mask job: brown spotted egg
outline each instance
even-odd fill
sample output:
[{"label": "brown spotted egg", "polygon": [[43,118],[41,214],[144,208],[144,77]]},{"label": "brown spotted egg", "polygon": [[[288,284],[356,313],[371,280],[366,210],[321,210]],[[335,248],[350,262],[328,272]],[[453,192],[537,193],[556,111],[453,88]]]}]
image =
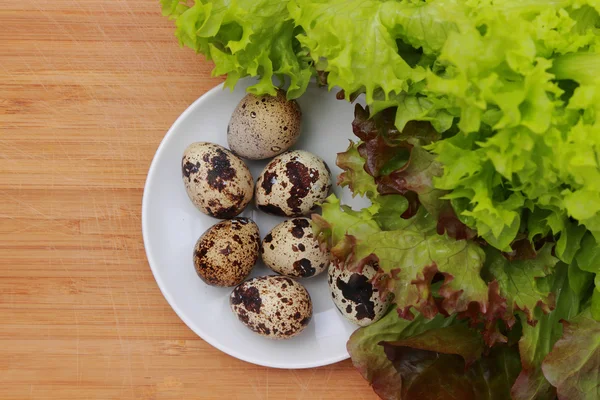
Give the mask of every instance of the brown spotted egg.
[{"label": "brown spotted egg", "polygon": [[264,263],[276,273],[295,278],[306,278],[318,275],[326,269],[330,262],[329,252],[323,249],[315,238],[308,218],[293,218],[277,225],[263,239],[261,252]]},{"label": "brown spotted egg", "polygon": [[224,219],[234,217],[243,211],[252,198],[254,187],[253,178],[248,168],[242,160],[220,145],[203,142],[192,143],[185,151],[182,160],[182,176],[188,196],[197,208],[205,214],[218,218]]},{"label": "brown spotted egg", "polygon": [[327,197],[331,188],[331,179],[329,169],[323,160],[314,154],[304,151],[299,150],[287,152],[273,159],[262,172],[256,184],[255,200],[257,208],[265,212],[276,215],[293,217],[307,215],[316,209]]},{"label": "brown spotted egg", "polygon": [[276,339],[286,339],[296,336],[306,328],[312,317],[312,303],[308,291],[299,283],[287,277],[281,276],[263,276],[250,279],[236,287],[230,295],[230,305],[233,312],[237,315],[238,319],[254,332],[266,337]]},{"label": "brown spotted egg", "polygon": [[352,322],[360,326],[367,326],[379,320],[386,312],[388,308],[390,299],[381,300],[379,291],[371,282],[377,271],[375,267],[368,265],[364,266],[362,272],[355,272],[330,264],[328,271],[328,281],[331,294],[333,301],[343,316]]},{"label": "brown spotted egg", "polygon": [[247,278],[258,259],[260,246],[260,239],[258,226],[248,218],[235,218],[217,223],[207,230],[198,240],[195,246],[193,258],[195,268],[198,275],[204,282],[210,285],[229,287],[237,285]]},{"label": "brown spotted egg", "polygon": [[295,100],[287,101],[285,91],[278,90],[276,96],[263,95],[259,96],[250,93],[242,99],[233,113],[228,126],[227,136],[230,149],[236,154],[244,158],[255,160],[270,158],[282,153],[294,145],[300,135],[301,127],[301,109]]}]

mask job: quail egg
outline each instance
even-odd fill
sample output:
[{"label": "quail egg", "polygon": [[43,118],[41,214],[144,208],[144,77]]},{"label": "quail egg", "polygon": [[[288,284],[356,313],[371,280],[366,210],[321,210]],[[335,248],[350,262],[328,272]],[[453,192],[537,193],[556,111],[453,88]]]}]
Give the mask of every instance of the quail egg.
[{"label": "quail egg", "polygon": [[255,200],[257,206],[260,210],[274,215],[295,217],[305,215],[316,209],[327,197],[331,188],[331,179],[329,169],[323,160],[315,155],[305,151],[288,151],[273,159],[262,172],[257,182]]},{"label": "quail egg", "polygon": [[332,263],[328,270],[328,281],[332,299],[342,315],[352,322],[360,326],[367,326],[379,320],[387,311],[389,304],[389,298],[382,300],[378,289],[376,289],[371,281],[376,274],[376,268],[370,265],[365,265],[361,273],[350,271],[342,267],[337,267]]},{"label": "quail egg", "polygon": [[330,263],[330,256],[328,251],[324,250],[314,236],[309,219],[301,217],[285,221],[275,226],[262,242],[262,259],[267,266],[277,273],[294,278],[308,278],[322,273]]},{"label": "quail egg", "polygon": [[285,91],[278,90],[276,96],[263,95],[259,96],[250,93],[242,99],[233,113],[228,126],[227,136],[230,149],[236,154],[244,158],[255,160],[270,158],[282,153],[294,145],[300,135],[301,125],[301,109],[295,100],[287,101]]},{"label": "quail egg", "polygon": [[249,275],[259,256],[260,239],[258,226],[248,218],[237,218],[230,220],[226,220],[212,226],[199,238],[195,246],[193,258],[195,268],[198,275],[203,281],[210,285],[217,286],[231,287],[239,284]]},{"label": "quail egg", "polygon": [[312,318],[312,303],[308,291],[299,283],[287,277],[281,276],[263,276],[250,279],[236,287],[230,295],[230,305],[233,312],[237,315],[238,319],[254,332],[266,337],[276,339],[287,339],[297,335],[306,328]]},{"label": "quail egg", "polygon": [[220,145],[203,142],[192,143],[185,151],[182,160],[182,176],[188,196],[197,208],[205,214],[222,219],[231,218],[241,213],[252,198],[254,187],[254,183],[251,173],[242,160]]}]

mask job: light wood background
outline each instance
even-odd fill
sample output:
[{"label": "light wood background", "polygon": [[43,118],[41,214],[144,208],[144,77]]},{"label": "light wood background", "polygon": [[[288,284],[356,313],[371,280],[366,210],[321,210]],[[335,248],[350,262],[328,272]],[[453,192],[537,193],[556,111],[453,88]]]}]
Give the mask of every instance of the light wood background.
[{"label": "light wood background", "polygon": [[191,102],[222,80],[210,77],[211,65],[188,49],[179,49],[171,23],[161,16],[158,0],[0,0],[0,400],[54,399],[375,399],[370,389],[348,361],[314,370],[275,370],[254,366],[220,353],[201,340],[182,323],[163,298],[148,267],[143,248],[140,223],[142,191],[148,167],[159,142],[174,120]]}]

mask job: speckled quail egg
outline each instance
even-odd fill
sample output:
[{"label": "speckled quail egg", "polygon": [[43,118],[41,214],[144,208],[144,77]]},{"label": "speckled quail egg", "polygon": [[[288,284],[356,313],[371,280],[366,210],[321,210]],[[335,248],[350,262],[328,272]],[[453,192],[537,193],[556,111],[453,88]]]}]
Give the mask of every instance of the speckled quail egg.
[{"label": "speckled quail egg", "polygon": [[237,218],[230,220],[226,220],[212,226],[199,238],[195,246],[193,258],[195,268],[199,277],[209,285],[231,287],[239,284],[249,275],[259,256],[260,239],[258,226],[248,218]]},{"label": "speckled quail egg", "polygon": [[308,218],[295,218],[283,222],[274,227],[265,237],[262,244],[262,259],[267,266],[277,273],[294,278],[306,278],[318,275],[326,269],[330,262],[330,255],[328,251],[323,249],[315,238]]},{"label": "speckled quail egg", "polygon": [[182,160],[182,176],[188,196],[199,210],[208,215],[222,219],[234,217],[243,211],[252,198],[254,187],[254,181],[248,168],[241,159],[220,145],[203,142],[192,143],[185,151]]},{"label": "speckled quail egg", "polygon": [[233,312],[237,315],[238,319],[254,332],[266,337],[276,339],[287,339],[297,335],[306,328],[312,317],[312,303],[308,291],[299,283],[287,277],[281,276],[263,276],[250,279],[236,287],[230,295],[230,305]]},{"label": "speckled quail egg", "polygon": [[361,273],[350,271],[344,268],[330,264],[328,271],[328,281],[332,299],[342,315],[352,322],[360,326],[366,326],[379,320],[387,311],[389,304],[389,298],[382,300],[378,289],[376,289],[371,281],[376,274],[376,268],[370,265],[365,265]]},{"label": "speckled quail egg", "polygon": [[274,215],[295,217],[305,215],[316,209],[319,203],[323,202],[329,194],[331,187],[330,171],[324,161],[315,155],[305,151],[298,150],[287,152],[273,159],[262,172],[257,182],[256,187],[255,201],[258,209]]},{"label": "speckled quail egg", "polygon": [[250,93],[242,99],[233,113],[228,126],[227,136],[230,149],[236,154],[244,158],[255,160],[270,158],[282,153],[294,145],[300,135],[301,127],[301,109],[295,100],[287,101],[285,91],[278,90],[276,96],[263,95],[259,96]]}]

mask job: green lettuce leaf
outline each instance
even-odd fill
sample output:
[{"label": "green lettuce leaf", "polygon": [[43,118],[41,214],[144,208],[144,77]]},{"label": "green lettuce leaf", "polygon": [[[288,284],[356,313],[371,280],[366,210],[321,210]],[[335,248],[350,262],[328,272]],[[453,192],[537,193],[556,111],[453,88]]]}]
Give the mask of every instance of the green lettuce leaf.
[{"label": "green lettuce leaf", "polygon": [[520,314],[523,332],[519,343],[519,347],[522,369],[512,388],[512,399],[517,400],[553,400],[556,395],[556,390],[545,377],[541,369],[542,362],[563,334],[562,320],[568,320],[577,315],[579,311],[580,297],[570,288],[568,276],[568,265],[561,264],[556,267],[556,272],[552,275],[538,280],[538,286],[542,286],[549,292],[556,293],[555,308],[545,315],[542,310],[536,309],[533,316],[537,322],[534,326],[530,325],[527,315]]},{"label": "green lettuce leaf", "polygon": [[552,385],[557,388],[558,398],[562,400],[594,400],[600,398],[600,381],[597,376],[600,369],[600,323],[594,320],[591,315],[591,311],[588,309],[565,324],[563,337],[557,341],[551,352],[543,361],[542,368],[544,375]]},{"label": "green lettuce leaf", "polygon": [[160,0],[163,15],[168,17],[172,19],[176,18],[184,12],[189,8],[188,1],[184,0]]},{"label": "green lettuce leaf", "polygon": [[568,270],[568,274],[569,282],[571,288],[580,298],[584,298],[589,292],[590,286],[594,287],[594,274],[583,270],[578,266],[577,260],[574,260],[569,266]]},{"label": "green lettuce leaf", "polygon": [[[428,318],[435,316],[438,312],[451,313],[466,310],[471,303],[478,303],[483,310],[487,309],[488,289],[480,274],[485,258],[483,250],[475,243],[466,240],[458,241],[437,233],[434,226],[423,221],[426,215],[422,213],[417,213],[403,229],[384,232],[372,218],[378,209],[377,204],[370,208],[357,212],[340,205],[339,199],[331,195],[322,207],[323,212],[319,236],[322,240],[328,240],[334,257],[351,269],[359,268],[366,263],[376,261],[382,271],[392,277],[389,288],[394,294],[400,315],[410,319],[414,316],[411,310],[413,307]],[[438,307],[431,290],[431,282],[438,272],[445,278],[438,292],[443,299]]]},{"label": "green lettuce leaf", "polygon": [[385,231],[392,231],[406,228],[415,222],[419,222],[423,225],[432,226],[433,221],[424,218],[406,219],[403,217],[409,208],[408,200],[403,196],[399,195],[387,195],[378,197],[376,201],[377,208],[377,212],[373,215],[373,219],[377,222],[381,229]]},{"label": "green lettuce leaf", "polygon": [[582,250],[576,255],[577,267],[582,271],[587,272],[590,276],[594,274],[595,286],[592,294],[590,312],[593,318],[600,322],[600,246],[592,235],[588,233],[582,240]]},{"label": "green lettuce leaf", "polygon": [[480,155],[482,149],[475,149],[475,137],[459,137],[435,143],[434,150],[438,155],[438,160],[444,167],[444,175],[434,180],[435,188],[453,191],[444,197],[451,200],[457,213],[467,225],[476,230],[478,234],[495,247],[503,251],[510,251],[510,243],[515,239],[521,225],[522,209],[525,200],[519,193],[505,191],[502,187],[502,177],[494,168],[493,163]]},{"label": "green lettuce leaf", "polygon": [[226,87],[233,88],[239,79],[247,76],[260,77],[259,82],[248,89],[250,93],[275,95],[276,86],[273,82],[274,76],[289,78],[288,98],[298,98],[305,90],[314,71],[312,61],[295,37],[298,33],[293,21],[289,17],[287,2],[268,0],[217,0],[213,1],[197,0],[190,8],[183,2],[172,0],[162,0],[163,12],[175,19],[176,35],[181,43],[203,54],[215,63],[214,75],[227,75]]},{"label": "green lettuce leaf", "polygon": [[362,196],[374,196],[378,193],[374,178],[364,170],[365,161],[358,152],[358,144],[351,141],[349,146],[345,152],[338,154],[336,163],[343,171],[338,177],[337,184],[342,187],[348,186],[351,189],[353,196],[359,195]]},{"label": "green lettuce leaf", "polygon": [[[524,224],[525,208],[534,205],[538,216],[545,212],[544,219],[536,219],[538,232],[548,232],[560,237],[557,256],[569,264],[577,248],[577,243],[585,229],[594,232],[599,228],[597,183],[600,169],[597,160],[595,116],[598,108],[597,85],[598,56],[594,53],[570,53],[596,43],[597,12],[589,7],[570,9],[568,1],[549,4],[524,1],[519,7],[485,6],[478,7],[474,19],[486,31],[479,35],[470,30],[454,34],[453,40],[447,40],[439,58],[450,65],[443,75],[432,73],[428,75],[428,89],[439,94],[441,90],[462,110],[459,126],[463,132],[453,137],[437,142],[432,146],[444,168],[444,175],[433,182],[437,188],[452,191],[448,196],[464,221],[489,243],[505,252]],[[576,82],[574,91],[565,94],[566,81]],[[562,53],[566,54],[550,61],[541,56],[549,57]],[[568,217],[576,218],[580,224],[572,224]],[[572,246],[565,243],[569,239],[574,241]],[[583,112],[582,118],[574,111]],[[519,19],[520,25],[511,24]]]},{"label": "green lettuce leaf", "polygon": [[584,226],[578,224],[570,221],[566,221],[565,225],[556,244],[555,251],[558,258],[569,265],[573,260],[580,247],[581,242],[587,230]]},{"label": "green lettuce leaf", "polygon": [[381,109],[396,107],[394,124],[397,129],[402,130],[412,121],[420,121],[429,122],[436,131],[441,133],[447,131],[452,127],[455,117],[452,113],[445,108],[446,104],[445,100],[421,95],[409,94],[405,92],[398,95],[390,95],[388,100],[384,101],[375,101],[369,105],[374,113]]},{"label": "green lettuce leaf", "polygon": [[[389,98],[390,94],[399,94],[404,90],[408,89],[410,84],[422,80],[425,76],[424,68],[417,66],[413,68],[399,55],[395,36],[390,31],[382,22],[384,13],[381,2],[373,0],[335,0],[325,1],[303,0],[292,0],[289,7],[290,13],[296,24],[302,27],[304,32],[298,35],[299,42],[308,49],[318,68],[328,72],[328,83],[330,88],[337,86],[343,89],[347,96],[357,92],[364,92],[368,103],[372,103],[378,91],[383,100]],[[397,8],[405,7],[405,4],[397,3]],[[379,68],[371,68],[376,64]]]},{"label": "green lettuce leaf", "polygon": [[522,311],[528,323],[533,323],[536,319],[534,315],[537,308],[546,313],[555,306],[551,290],[545,285],[539,285],[540,279],[551,275],[558,260],[552,256],[552,245],[546,244],[533,258],[521,260],[510,261],[495,249],[489,248],[486,254],[487,261],[486,272],[489,278],[498,282],[501,296],[505,299],[507,303],[505,319],[511,327],[514,323],[516,311]]}]

